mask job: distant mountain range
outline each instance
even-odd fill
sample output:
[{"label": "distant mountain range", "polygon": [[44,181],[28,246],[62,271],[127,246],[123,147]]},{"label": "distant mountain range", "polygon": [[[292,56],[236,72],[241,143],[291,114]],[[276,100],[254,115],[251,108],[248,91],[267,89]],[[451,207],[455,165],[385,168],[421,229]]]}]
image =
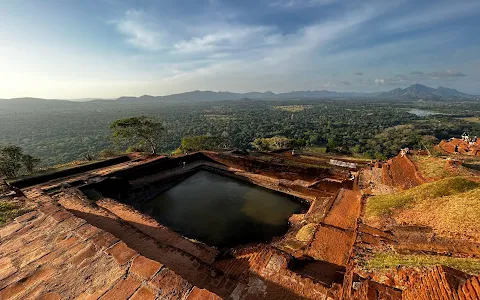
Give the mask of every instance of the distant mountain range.
[{"label": "distant mountain range", "polygon": [[284,100],[326,98],[343,98],[366,97],[370,97],[377,94],[365,93],[343,92],[328,91],[324,89],[319,91],[296,91],[285,93],[279,93],[277,94],[270,91],[266,92],[258,92],[240,93],[224,92],[202,91],[195,91],[183,93],[164,96],[152,96],[146,95],[139,97],[121,97],[116,100],[123,101],[130,101],[135,100],[143,102],[161,101],[164,102],[201,102],[208,101],[231,100],[240,100],[247,99],[258,100],[262,99],[269,100]]},{"label": "distant mountain range", "polygon": [[432,88],[419,84],[415,84],[404,89],[398,88],[388,92],[372,93],[338,92],[325,90],[305,91],[294,91],[286,93],[260,92],[239,93],[204,91],[195,91],[164,96],[154,96],[146,95],[139,97],[121,97],[115,100],[108,100],[104,99],[76,101],[29,98],[0,99],[0,106],[19,105],[38,105],[41,101],[44,107],[71,106],[75,104],[100,103],[131,103],[149,103],[162,102],[166,103],[189,102],[221,101],[226,100],[296,100],[300,99],[351,98],[419,99],[434,100],[462,99],[467,100],[476,100],[479,96],[466,94],[453,89],[444,87]]}]

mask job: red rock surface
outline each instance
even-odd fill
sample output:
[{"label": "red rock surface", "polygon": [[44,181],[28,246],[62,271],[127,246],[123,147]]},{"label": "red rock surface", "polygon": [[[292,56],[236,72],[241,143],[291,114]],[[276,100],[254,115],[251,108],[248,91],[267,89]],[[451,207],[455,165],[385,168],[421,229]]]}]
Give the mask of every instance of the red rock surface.
[{"label": "red rock surface", "polygon": [[399,155],[387,161],[387,163],[383,165],[382,169],[383,171],[383,183],[388,185],[402,189],[408,189],[422,184],[427,181],[418,173],[414,164],[410,160],[407,155]]},{"label": "red rock surface", "polygon": [[[480,279],[446,268],[437,268],[433,272],[419,274],[414,280],[408,276],[402,282],[410,284],[404,291],[364,278],[354,276],[352,256],[356,241],[369,247],[386,243],[395,243],[398,237],[358,223],[362,204],[360,192],[350,186],[337,192],[338,186],[329,192],[316,188],[316,181],[307,181],[320,174],[341,177],[345,174],[293,166],[286,168],[280,177],[272,177],[271,168],[267,172],[256,174],[247,171],[260,169],[267,161],[239,158],[228,158],[223,153],[220,157],[232,165],[221,170],[232,172],[248,181],[303,197],[313,204],[305,215],[295,216],[290,234],[273,243],[248,245],[232,249],[221,255],[215,250],[188,240],[129,206],[110,199],[99,201],[94,205],[77,193],[70,193],[73,189],[61,193],[57,202],[40,190],[60,184],[60,180],[24,190],[26,196],[40,207],[0,228],[0,299],[220,299],[248,300],[253,299],[403,299],[453,299],[479,299]],[[396,157],[386,171],[387,179],[403,189],[422,182],[408,157]],[[319,278],[327,273],[317,266],[344,265],[345,276],[343,281],[322,282]],[[64,180],[88,180],[89,176],[107,175],[128,168],[130,163],[126,163],[78,175]],[[281,250],[278,246],[296,246],[291,241],[305,224],[313,224],[311,237],[296,249],[286,247]],[[301,270],[292,267],[291,262],[306,257],[320,263]],[[390,285],[399,283],[395,277],[387,277],[386,283]],[[275,165],[281,164],[282,156],[271,156]],[[168,158],[154,158],[147,162],[168,162]],[[240,161],[244,170],[232,169]],[[470,251],[470,246],[461,244],[454,247],[462,247]],[[144,162],[136,161],[133,166],[141,166]],[[301,175],[299,179],[294,176],[296,171]]]},{"label": "red rock surface", "polygon": [[480,156],[480,140],[476,140],[478,141],[473,145],[469,145],[471,144],[459,139],[453,138],[453,139],[446,141],[444,140],[440,142],[439,147],[441,149],[446,152],[450,154],[454,154],[455,152],[455,146],[458,146],[458,153],[464,155]]}]

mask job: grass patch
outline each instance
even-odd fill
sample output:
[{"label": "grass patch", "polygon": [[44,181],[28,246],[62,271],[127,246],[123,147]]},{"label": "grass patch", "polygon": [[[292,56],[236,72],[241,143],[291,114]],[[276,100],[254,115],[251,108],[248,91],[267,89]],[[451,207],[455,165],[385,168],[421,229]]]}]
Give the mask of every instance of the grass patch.
[{"label": "grass patch", "polygon": [[462,120],[473,123],[480,123],[480,117],[467,117],[463,118],[459,118]]},{"label": "grass patch", "polygon": [[394,210],[407,208],[412,206],[415,204],[428,199],[433,199],[441,197],[454,195],[466,192],[474,189],[480,186],[479,183],[470,181],[462,177],[453,177],[438,181],[421,185],[405,191],[394,194],[374,196],[368,199],[366,207],[366,218],[373,217],[390,215]]},{"label": "grass patch", "polygon": [[[443,197],[437,203],[432,203],[429,207],[425,207],[425,211],[428,211],[433,218],[426,218],[425,222],[436,228],[446,231],[453,231],[470,235],[478,234],[480,227],[480,187],[460,194]],[[431,220],[430,223],[426,221]]]},{"label": "grass patch", "polygon": [[457,258],[444,256],[428,255],[403,255],[381,252],[383,253],[378,253],[371,259],[367,261],[366,266],[368,269],[373,270],[392,268],[396,267],[400,265],[414,267],[427,267],[439,265],[443,265],[466,272],[470,274],[478,274],[480,271],[480,259],[464,258]]},{"label": "grass patch", "polygon": [[438,157],[413,155],[411,158],[412,160],[418,168],[418,169],[425,177],[433,179],[442,179],[450,177],[461,176],[472,176],[471,172],[466,168],[462,166],[458,166],[453,168],[446,168],[446,159]]},{"label": "grass patch", "polygon": [[0,225],[5,223],[10,220],[28,211],[28,210],[23,208],[22,203],[21,203],[17,201],[12,201],[0,200]]},{"label": "grass patch", "polygon": [[303,242],[307,242],[313,239],[313,236],[315,233],[317,225],[313,223],[309,223],[301,228],[297,233],[296,235],[296,239]]}]

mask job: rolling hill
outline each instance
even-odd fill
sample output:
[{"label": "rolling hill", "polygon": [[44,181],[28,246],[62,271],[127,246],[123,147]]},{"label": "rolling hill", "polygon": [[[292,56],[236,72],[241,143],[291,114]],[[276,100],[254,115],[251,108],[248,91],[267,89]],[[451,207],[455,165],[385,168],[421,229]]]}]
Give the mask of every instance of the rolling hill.
[{"label": "rolling hill", "polygon": [[112,104],[148,104],[160,102],[163,103],[186,103],[216,101],[233,101],[249,99],[256,100],[281,100],[322,99],[329,98],[336,99],[347,98],[410,99],[417,99],[440,100],[456,99],[475,100],[480,96],[472,95],[460,92],[457,90],[444,87],[432,88],[417,83],[406,88],[397,88],[387,92],[377,93],[338,92],[325,90],[303,91],[294,91],[286,93],[260,92],[236,93],[222,91],[218,92],[212,91],[194,91],[164,96],[158,96],[144,95],[139,97],[129,96],[123,96],[114,100],[101,99],[85,101],[57,100],[50,99],[28,98],[0,99],[0,110],[12,110],[16,111],[26,109],[47,109],[64,108],[83,107],[92,105],[109,106]]}]

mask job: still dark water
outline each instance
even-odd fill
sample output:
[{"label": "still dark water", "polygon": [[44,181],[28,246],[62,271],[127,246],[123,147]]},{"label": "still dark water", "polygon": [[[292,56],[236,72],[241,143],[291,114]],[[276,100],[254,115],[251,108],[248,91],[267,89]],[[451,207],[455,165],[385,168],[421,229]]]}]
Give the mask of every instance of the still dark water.
[{"label": "still dark water", "polygon": [[228,247],[254,242],[268,242],[275,236],[283,235],[288,230],[288,219],[292,214],[304,211],[307,207],[299,202],[281,194],[253,185],[205,171],[199,171],[188,178],[144,205],[144,210],[159,221],[185,236],[219,248]]}]

